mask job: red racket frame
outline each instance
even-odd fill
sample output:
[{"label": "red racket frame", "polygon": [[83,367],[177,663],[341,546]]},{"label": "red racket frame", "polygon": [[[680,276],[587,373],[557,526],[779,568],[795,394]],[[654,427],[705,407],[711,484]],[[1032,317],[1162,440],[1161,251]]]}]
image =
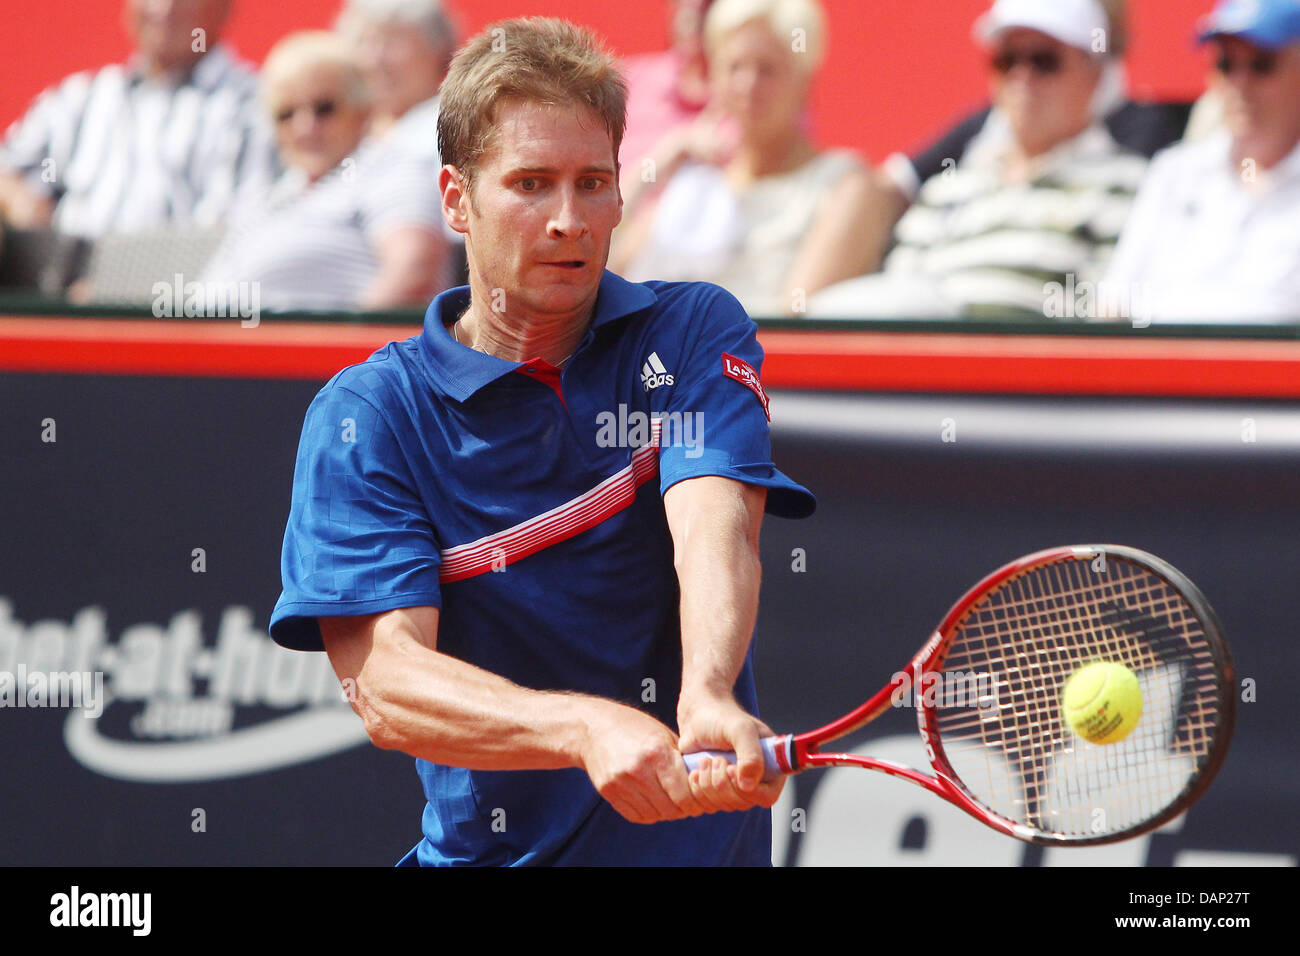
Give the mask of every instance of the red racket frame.
[{"label": "red racket frame", "polygon": [[990,573],[957,602],[908,665],[916,688],[927,674],[937,673],[964,614],[990,591],[1027,570],[1066,560],[1094,559],[1102,553],[1135,562],[1162,578],[1192,604],[1219,656],[1223,723],[1216,751],[1181,795],[1165,811],[1131,828],[1099,836],[1069,836],[1046,833],[1005,818],[984,807],[968,793],[948,763],[935,725],[934,706],[919,700],[917,707],[918,725],[933,775],[889,760],[848,753],[823,753],[819,747],[861,728],[895,705],[896,681],[892,681],[855,710],[813,731],[776,738],[776,761],[784,773],[794,773],[817,767],[852,766],[876,770],[910,781],[953,803],[990,827],[1026,842],[1048,845],[1084,845],[1116,842],[1157,828],[1180,813],[1205,791],[1223,761],[1234,724],[1233,667],[1214,612],[1194,585],[1176,569],[1156,557],[1136,549],[1116,545],[1062,546],[1026,555]]}]

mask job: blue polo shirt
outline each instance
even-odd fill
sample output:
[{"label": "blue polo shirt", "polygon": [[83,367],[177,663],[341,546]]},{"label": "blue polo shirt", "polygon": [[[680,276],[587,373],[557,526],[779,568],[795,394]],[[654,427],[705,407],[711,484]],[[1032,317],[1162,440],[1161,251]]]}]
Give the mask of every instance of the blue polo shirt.
[{"label": "blue polo shirt", "polygon": [[[662,494],[679,481],[713,474],[768,488],[767,512],[794,518],[811,514],[815,500],[771,463],[767,400],[759,376],[762,358],[753,322],[728,292],[704,283],[631,283],[607,271],[600,284],[592,325],[561,372],[543,361],[510,362],[455,344],[448,328],[469,304],[468,287],[446,291],[429,306],[422,334],[387,346],[327,382],[306,413],[282,558],[283,592],[272,615],[271,636],[286,648],[322,650],[317,617],[366,615],[414,605],[440,608],[438,649],[529,688],[590,693],[639,707],[675,729],[681,665],[678,587]],[[767,864],[770,859],[770,812],[760,809],[647,826],[628,823],[599,796],[583,770],[473,771],[416,760],[427,801],[422,840],[405,861],[426,864]],[[735,687],[738,701],[757,714],[751,650]]]}]

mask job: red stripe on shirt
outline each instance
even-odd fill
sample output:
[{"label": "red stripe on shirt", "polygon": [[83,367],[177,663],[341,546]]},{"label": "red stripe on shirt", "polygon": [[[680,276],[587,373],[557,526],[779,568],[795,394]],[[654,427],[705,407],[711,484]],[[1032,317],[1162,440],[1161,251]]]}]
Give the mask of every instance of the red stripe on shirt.
[{"label": "red stripe on shirt", "polygon": [[651,443],[635,450],[628,466],[588,491],[549,511],[494,534],[443,551],[440,581],[445,583],[467,579],[508,565],[591,529],[629,506],[635,499],[638,489],[658,474],[658,451],[661,423],[655,420],[652,424]]}]

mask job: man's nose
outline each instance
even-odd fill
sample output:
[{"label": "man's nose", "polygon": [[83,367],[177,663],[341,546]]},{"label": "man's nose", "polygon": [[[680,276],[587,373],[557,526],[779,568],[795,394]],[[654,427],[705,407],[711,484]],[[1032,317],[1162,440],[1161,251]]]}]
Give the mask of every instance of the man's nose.
[{"label": "man's nose", "polygon": [[579,204],[575,188],[571,184],[563,187],[557,192],[557,204],[553,212],[549,226],[550,235],[556,237],[579,238],[587,232],[587,225]]}]

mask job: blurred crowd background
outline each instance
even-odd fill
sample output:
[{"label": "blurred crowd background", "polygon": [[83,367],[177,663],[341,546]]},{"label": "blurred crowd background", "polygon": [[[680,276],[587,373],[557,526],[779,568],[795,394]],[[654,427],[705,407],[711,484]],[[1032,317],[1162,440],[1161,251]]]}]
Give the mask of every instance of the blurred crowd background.
[{"label": "blurred crowd background", "polygon": [[[892,4],[887,26],[873,31],[876,4],[809,0],[647,0],[657,32],[635,52],[618,47],[629,86],[628,123],[620,151],[624,218],[614,237],[609,267],[631,279],[706,280],[729,288],[755,317],[1068,321],[1251,324],[1300,322],[1300,0],[1185,0],[1195,16],[1142,21],[1146,43],[1135,44],[1136,13],[1125,0],[1038,0]],[[229,38],[249,0],[112,0],[79,8],[85,49],[101,49],[112,31],[130,43],[128,56],[55,78],[10,48],[5,71],[45,86],[34,98],[0,100],[0,119],[12,121],[0,142],[0,300],[137,306],[170,315],[224,315],[251,295],[268,312],[420,309],[440,290],[468,281],[463,238],[443,224],[438,186],[437,93],[451,57],[490,4],[459,0],[344,0],[311,22],[269,38],[259,66],[244,59]],[[1137,50],[1178,47],[1194,58],[1194,82],[1134,83],[1153,74]],[[607,32],[574,1],[498,12],[562,15]],[[946,90],[962,87],[902,122],[914,85]],[[839,57],[833,97],[819,86],[831,50]],[[30,18],[10,24],[10,41],[42,26]]]}]

